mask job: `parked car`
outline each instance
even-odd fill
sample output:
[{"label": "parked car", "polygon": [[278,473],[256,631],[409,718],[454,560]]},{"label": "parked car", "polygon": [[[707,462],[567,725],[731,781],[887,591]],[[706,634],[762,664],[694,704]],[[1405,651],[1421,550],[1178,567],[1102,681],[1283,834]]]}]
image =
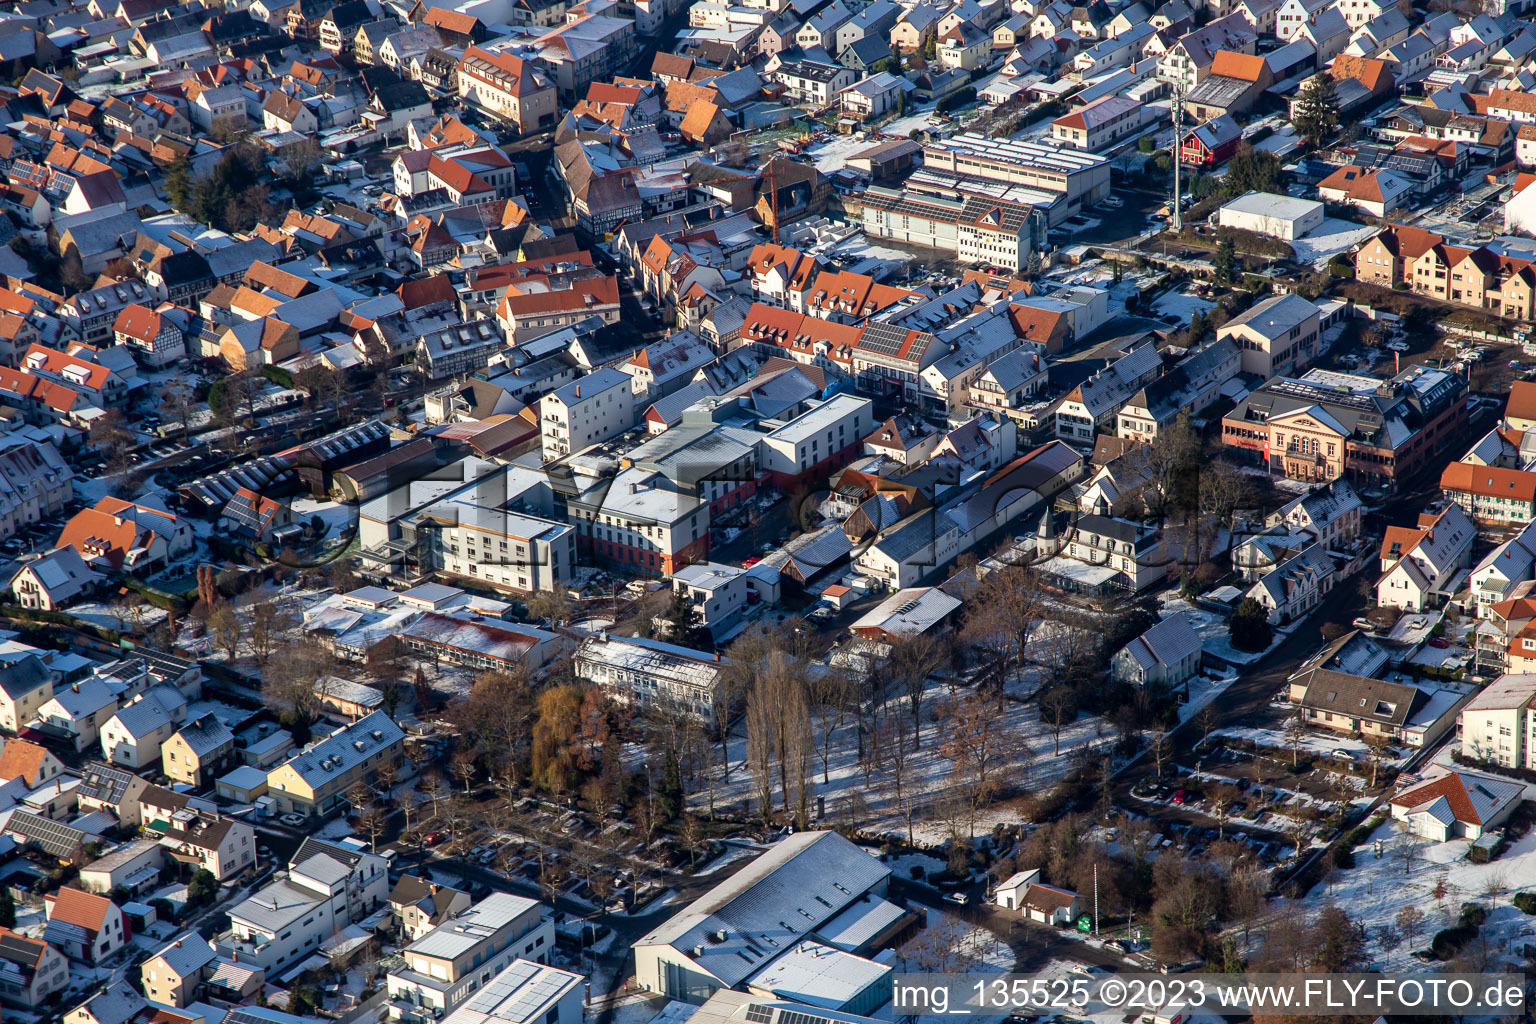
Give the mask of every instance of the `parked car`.
[{"label": "parked car", "polygon": [[305,816],[294,813],[289,813],[281,816],[279,820],[284,824],[297,828],[302,827],[306,824],[307,820]]},{"label": "parked car", "polygon": [[424,844],[429,847],[439,845],[447,840],[447,835],[440,831],[431,831],[424,838]]},{"label": "parked car", "polygon": [[1430,646],[1440,649],[1447,649],[1450,645],[1449,641],[1442,637],[1431,637],[1428,642]]},{"label": "parked car", "polygon": [[964,906],[969,903],[969,896],[963,892],[952,892],[946,894],[942,897],[944,901],[957,905]]},{"label": "parked car", "polygon": [[1174,804],[1184,804],[1188,799],[1189,795],[1185,789],[1177,789],[1174,793],[1171,799]]}]

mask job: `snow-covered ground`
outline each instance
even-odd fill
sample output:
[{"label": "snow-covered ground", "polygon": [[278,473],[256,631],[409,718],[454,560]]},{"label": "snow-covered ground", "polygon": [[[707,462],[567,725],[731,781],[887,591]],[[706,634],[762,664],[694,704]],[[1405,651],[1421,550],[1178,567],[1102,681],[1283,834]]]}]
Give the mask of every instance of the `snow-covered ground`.
[{"label": "snow-covered ground", "polygon": [[1216,307],[1214,301],[1203,298],[1188,290],[1171,290],[1165,292],[1154,301],[1153,308],[1158,316],[1174,316],[1186,323],[1197,313],[1207,313]]},{"label": "snow-covered ground", "polygon": [[[1324,884],[1317,885],[1304,900],[1314,910],[1331,901],[1346,909],[1367,931],[1367,955],[1379,970],[1425,970],[1410,954],[1427,947],[1434,932],[1455,923],[1463,903],[1481,902],[1489,912],[1483,929],[1491,940],[1489,950],[1499,962],[1488,967],[1491,971],[1519,965],[1518,947],[1531,939],[1535,920],[1511,905],[1510,898],[1536,880],[1536,832],[1527,834],[1491,863],[1479,865],[1465,859],[1470,843],[1463,839],[1438,844],[1412,836],[1414,858],[1406,867],[1400,852],[1404,839],[1399,825],[1388,820],[1355,850],[1355,868],[1334,870]],[[1417,935],[1411,940],[1398,932],[1398,914],[1411,905],[1426,915]],[[1379,839],[1382,851],[1378,858],[1374,845]]]},{"label": "snow-covered ground", "polygon": [[1197,608],[1175,592],[1170,592],[1159,598],[1160,614],[1165,617],[1177,611],[1183,611],[1190,617],[1197,633],[1201,635],[1203,650],[1231,664],[1250,664],[1259,660],[1281,643],[1303,623],[1294,622],[1275,628],[1271,645],[1263,652],[1247,652],[1238,650],[1231,645],[1227,621],[1220,615]]},{"label": "snow-covered ground", "polygon": [[1291,242],[1298,263],[1311,263],[1319,268],[1335,255],[1347,250],[1375,234],[1378,229],[1335,218],[1326,218],[1318,228],[1303,238]]},{"label": "snow-covered ground", "polygon": [[[825,797],[828,818],[835,818],[843,801],[862,800],[865,810],[860,816],[868,829],[905,834],[906,826],[900,803],[913,807],[913,838],[920,843],[940,845],[951,835],[940,809],[952,787],[953,763],[941,754],[941,732],[932,714],[947,695],[947,687],[931,680],[924,694],[920,747],[905,758],[904,802],[896,800],[890,757],[882,757],[867,776],[860,763],[856,723],[848,721],[835,731],[824,782],[819,731],[808,777],[812,807],[817,797]],[[1107,748],[1113,744],[1114,732],[1106,720],[1085,713],[1062,729],[1058,754],[1051,727],[1041,720],[1038,705],[1008,700],[1000,713],[1000,723],[1009,735],[1022,740],[1029,748],[1018,768],[1009,771],[1009,782],[1026,783],[1031,792],[1044,792],[1071,772],[1080,748]],[[755,799],[756,785],[746,761],[746,740],[738,733],[729,742],[731,765],[729,785],[721,781],[720,766],[715,766],[714,798],[716,807]],[[975,821],[975,835],[985,834],[998,822],[1016,822],[1018,813],[1003,805],[982,811]],[[903,716],[910,725],[910,712],[904,695],[890,699],[884,714]],[[709,804],[708,786],[692,798],[702,811]]]},{"label": "snow-covered ground", "polygon": [[325,539],[329,541],[341,537],[349,536],[356,528],[358,512],[357,506],[328,501],[320,501],[307,497],[297,497],[289,503],[296,522],[307,522],[317,516],[325,523],[326,528]]},{"label": "snow-covered ground", "polygon": [[860,138],[851,134],[847,135],[835,134],[823,142],[818,143],[808,149],[818,170],[825,174],[830,174],[843,168],[853,155],[880,143],[881,139],[868,137]]}]

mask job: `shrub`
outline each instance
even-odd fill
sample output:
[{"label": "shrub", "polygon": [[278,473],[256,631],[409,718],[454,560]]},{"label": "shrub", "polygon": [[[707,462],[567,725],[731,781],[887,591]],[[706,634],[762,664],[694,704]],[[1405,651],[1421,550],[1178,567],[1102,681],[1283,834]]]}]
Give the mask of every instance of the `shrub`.
[{"label": "shrub", "polygon": [[935,106],[935,110],[942,113],[952,111],[976,100],[977,92],[973,86],[967,86],[940,100]]},{"label": "shrub", "polygon": [[925,874],[925,870],[922,864],[912,865],[910,872],[912,879],[923,879]]},{"label": "shrub", "polygon": [[293,381],[291,373],[282,367],[274,365],[262,365],[261,372],[265,378],[281,387],[289,389],[293,388]]},{"label": "shrub", "polygon": [[1513,900],[1514,905],[1523,912],[1530,915],[1536,915],[1536,893],[1528,892],[1517,893]]}]

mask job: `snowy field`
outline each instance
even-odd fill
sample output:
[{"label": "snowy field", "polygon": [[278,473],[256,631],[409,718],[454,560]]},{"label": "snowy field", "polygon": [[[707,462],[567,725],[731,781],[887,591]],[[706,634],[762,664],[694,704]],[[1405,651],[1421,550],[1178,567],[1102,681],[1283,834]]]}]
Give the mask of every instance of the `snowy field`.
[{"label": "snowy field", "polygon": [[1310,263],[1319,268],[1335,255],[1347,250],[1373,236],[1378,229],[1335,218],[1326,218],[1318,228],[1303,238],[1291,242],[1298,263]]},{"label": "snowy field", "polygon": [[[920,843],[938,845],[951,835],[940,810],[952,788],[952,762],[941,754],[940,726],[933,719],[933,711],[947,695],[947,687],[931,680],[925,693],[919,749],[907,755],[903,802],[897,800],[888,756],[867,775],[859,762],[857,726],[850,720],[835,732],[824,781],[819,733],[808,778],[813,808],[817,797],[825,797],[828,817],[835,817],[842,802],[852,799],[864,801],[866,827],[879,831],[904,834],[907,826],[900,803],[913,807],[913,838]],[[1030,791],[1043,792],[1065,777],[1074,767],[1083,748],[1108,748],[1114,743],[1115,732],[1106,720],[1085,713],[1061,730],[1059,754],[1050,725],[1041,721],[1038,705],[1008,701],[1000,715],[1008,734],[1022,738],[1029,752],[1019,768],[1010,772],[1009,782],[1026,785]],[[746,739],[738,732],[729,742],[731,765],[729,784],[723,783],[719,766],[715,767],[714,799],[717,807],[754,801],[757,787],[746,762]],[[1017,812],[999,805],[981,812],[975,822],[975,834],[985,834],[998,822],[1016,822]],[[889,700],[884,714],[903,716],[910,725],[908,705],[904,696]],[[708,805],[708,787],[692,798],[702,812]]]}]

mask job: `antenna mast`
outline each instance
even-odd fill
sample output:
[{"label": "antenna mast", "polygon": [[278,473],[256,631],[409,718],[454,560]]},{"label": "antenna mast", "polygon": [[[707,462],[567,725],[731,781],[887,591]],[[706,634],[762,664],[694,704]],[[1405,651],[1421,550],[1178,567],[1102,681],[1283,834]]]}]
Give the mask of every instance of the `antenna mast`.
[{"label": "antenna mast", "polygon": [[1173,128],[1173,156],[1174,168],[1173,201],[1171,222],[1176,235],[1182,232],[1182,218],[1180,197],[1181,187],[1182,141],[1182,129],[1183,117],[1182,102],[1184,93],[1181,82],[1174,85]]}]

